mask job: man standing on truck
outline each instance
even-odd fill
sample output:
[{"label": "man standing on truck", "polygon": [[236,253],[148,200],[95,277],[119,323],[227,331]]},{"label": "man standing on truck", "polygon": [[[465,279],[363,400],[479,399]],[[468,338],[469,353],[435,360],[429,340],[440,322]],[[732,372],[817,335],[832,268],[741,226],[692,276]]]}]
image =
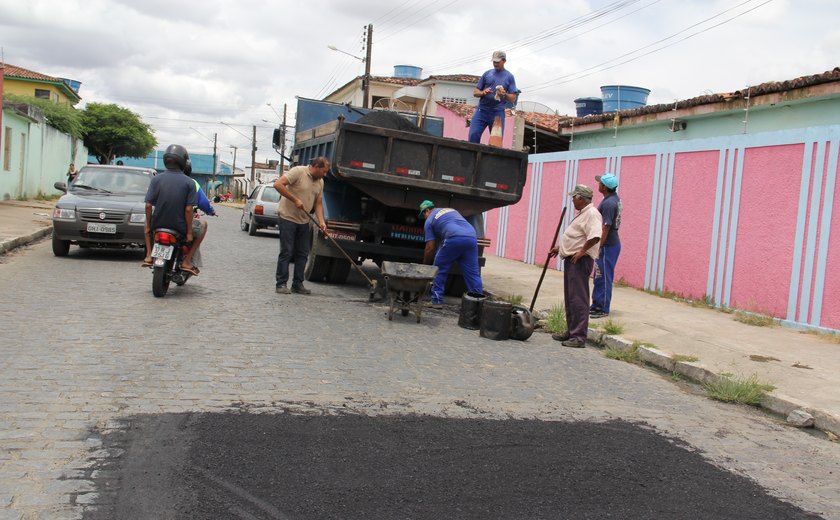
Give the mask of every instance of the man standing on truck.
[{"label": "man standing on truck", "polygon": [[506,61],[506,53],[502,51],[495,51],[492,56],[493,68],[485,72],[480,78],[476,85],[473,95],[480,99],[471,120],[468,140],[472,143],[479,143],[484,130],[489,127],[492,132],[496,117],[500,117],[501,130],[504,131],[505,109],[508,103],[515,103],[519,92],[516,86],[514,76],[504,68]]},{"label": "man standing on truck", "polygon": [[[276,272],[276,292],[282,294],[311,294],[310,290],[305,288],[303,284],[305,268],[311,245],[311,238],[309,224],[310,220],[309,213],[314,210],[321,232],[327,231],[323,211],[322,196],[324,184],[323,180],[330,168],[330,161],[325,157],[317,157],[307,166],[297,166],[290,169],[274,182],[274,188],[283,196],[278,205],[278,224],[280,247]],[[295,265],[291,291],[287,286],[289,275],[289,264],[293,256]]]},{"label": "man standing on truck", "polygon": [[442,308],[446,280],[452,265],[458,261],[468,292],[483,296],[483,286],[480,274],[477,243],[475,229],[453,208],[436,208],[432,201],[425,200],[421,203],[419,217],[425,219],[425,238],[424,263],[436,265],[439,269],[432,286],[431,308]]}]

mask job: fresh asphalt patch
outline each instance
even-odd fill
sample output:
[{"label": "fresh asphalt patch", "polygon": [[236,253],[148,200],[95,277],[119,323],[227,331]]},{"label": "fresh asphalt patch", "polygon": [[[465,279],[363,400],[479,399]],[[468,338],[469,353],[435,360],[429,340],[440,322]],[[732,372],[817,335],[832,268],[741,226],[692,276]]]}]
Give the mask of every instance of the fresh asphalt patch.
[{"label": "fresh asphalt patch", "polygon": [[498,518],[639,519],[810,519],[819,518],[773,496],[750,480],[712,465],[694,450],[643,425],[624,422],[552,422],[528,420],[458,419],[414,415],[368,416],[359,414],[317,415],[309,413],[233,413],[139,415],[125,420],[126,427],[104,434],[99,452],[112,453],[88,470],[99,489],[86,502],[85,520],[120,519],[417,519]]}]

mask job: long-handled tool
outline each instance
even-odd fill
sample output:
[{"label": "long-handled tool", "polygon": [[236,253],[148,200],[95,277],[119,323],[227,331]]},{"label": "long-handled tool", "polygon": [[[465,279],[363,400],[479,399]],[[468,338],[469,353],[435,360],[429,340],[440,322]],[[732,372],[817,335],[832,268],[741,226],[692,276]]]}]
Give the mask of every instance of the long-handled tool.
[{"label": "long-handled tool", "polygon": [[535,302],[546,272],[551,257],[550,250],[555,247],[566,212],[567,208],[564,206],[555,232],[552,243],[543,268],[542,272],[529,308],[529,312],[533,312]]},{"label": "long-handled tool", "polygon": [[[370,278],[361,268],[337,242],[334,238],[324,231],[320,232],[331,242],[333,246],[341,252],[350,263],[364,278],[368,283],[370,287],[370,294],[372,298],[377,288],[377,280]],[[311,213],[306,212],[307,215],[312,222],[320,229],[320,225]]]}]

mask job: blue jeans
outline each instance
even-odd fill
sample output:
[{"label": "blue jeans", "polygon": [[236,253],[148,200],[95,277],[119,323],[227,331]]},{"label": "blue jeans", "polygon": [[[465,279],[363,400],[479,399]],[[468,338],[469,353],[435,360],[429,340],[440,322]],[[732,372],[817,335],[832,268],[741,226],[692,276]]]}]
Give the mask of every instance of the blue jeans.
[{"label": "blue jeans", "polygon": [[439,268],[438,273],[433,282],[431,299],[433,303],[443,303],[445,286],[448,274],[453,264],[458,262],[469,293],[483,294],[483,287],[479,269],[478,250],[476,239],[471,237],[451,237],[443,241],[436,254],[433,264]]},{"label": "blue jeans", "polygon": [[591,310],[608,314],[610,313],[610,308],[614,278],[614,272],[621,249],[621,244],[620,243],[610,246],[604,246],[600,251],[599,257],[596,261],[596,266],[593,286]]},{"label": "blue jeans", "polygon": [[279,240],[280,246],[276,271],[276,287],[285,287],[289,278],[289,263],[294,257],[294,271],[292,287],[302,287],[304,279],[305,268],[311,245],[311,233],[309,223],[299,224],[278,217]]},{"label": "blue jeans", "polygon": [[501,130],[504,131],[505,111],[496,112],[492,112],[480,109],[477,108],[472,117],[469,132],[468,140],[472,143],[480,143],[482,135],[485,129],[489,127],[492,132],[492,129],[495,117],[501,116]]}]

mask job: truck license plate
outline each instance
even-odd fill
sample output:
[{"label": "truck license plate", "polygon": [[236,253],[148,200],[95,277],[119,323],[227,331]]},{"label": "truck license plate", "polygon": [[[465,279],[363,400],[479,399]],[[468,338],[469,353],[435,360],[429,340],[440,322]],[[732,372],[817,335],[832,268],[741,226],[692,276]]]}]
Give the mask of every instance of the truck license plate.
[{"label": "truck license plate", "polygon": [[171,258],[174,250],[174,246],[155,243],[153,246],[152,255],[153,258],[162,258],[166,260],[172,259]]},{"label": "truck license plate", "polygon": [[87,225],[87,232],[92,233],[97,233],[116,234],[116,224],[103,223],[89,222]]},{"label": "truck license plate", "polygon": [[336,240],[341,240],[354,241],[356,240],[356,236],[353,232],[339,231],[327,229],[327,234],[331,237]]}]

